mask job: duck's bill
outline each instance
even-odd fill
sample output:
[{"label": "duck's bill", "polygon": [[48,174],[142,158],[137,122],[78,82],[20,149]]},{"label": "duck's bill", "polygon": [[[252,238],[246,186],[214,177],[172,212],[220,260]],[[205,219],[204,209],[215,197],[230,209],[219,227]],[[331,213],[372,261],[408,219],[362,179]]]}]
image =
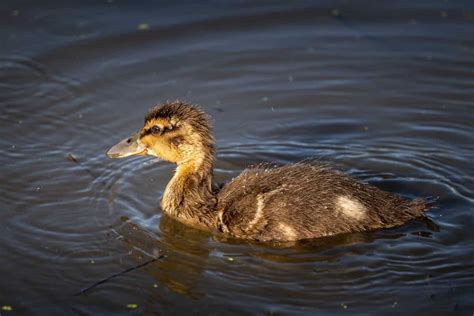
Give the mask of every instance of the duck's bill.
[{"label": "duck's bill", "polygon": [[106,153],[109,158],[122,158],[134,155],[144,155],[146,152],[146,148],[140,144],[139,139],[139,133],[137,133],[132,136],[128,138],[124,139],[109,149]]}]

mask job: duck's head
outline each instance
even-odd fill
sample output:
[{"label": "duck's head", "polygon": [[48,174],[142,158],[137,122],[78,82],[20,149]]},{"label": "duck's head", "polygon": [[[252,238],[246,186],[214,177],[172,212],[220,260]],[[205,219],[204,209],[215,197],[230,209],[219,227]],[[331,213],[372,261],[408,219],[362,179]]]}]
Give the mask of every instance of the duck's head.
[{"label": "duck's head", "polygon": [[211,132],[208,117],[204,112],[195,106],[178,101],[155,106],[146,114],[143,127],[131,136],[121,141],[112,147],[107,152],[108,158],[121,158],[136,155],[153,156],[163,160],[178,164],[178,165],[193,162],[201,163],[205,160],[213,160],[213,148],[214,142]]}]

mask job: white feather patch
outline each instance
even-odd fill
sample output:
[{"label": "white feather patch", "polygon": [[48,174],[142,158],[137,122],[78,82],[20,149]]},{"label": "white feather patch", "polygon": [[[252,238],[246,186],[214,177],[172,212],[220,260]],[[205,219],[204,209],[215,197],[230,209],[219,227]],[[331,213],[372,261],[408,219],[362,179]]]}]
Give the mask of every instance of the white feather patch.
[{"label": "white feather patch", "polygon": [[295,240],[297,236],[295,229],[288,225],[283,223],[281,223],[277,225],[279,229],[280,230],[287,241]]},{"label": "white feather patch", "polygon": [[336,200],[336,208],[337,208],[339,212],[346,216],[357,220],[361,220],[365,218],[367,209],[358,201],[354,199],[347,196],[339,196]]},{"label": "white feather patch", "polygon": [[265,205],[264,202],[264,196],[262,195],[258,195],[257,198],[257,206],[254,218],[248,224],[247,229],[249,229],[253,228],[254,225],[256,225],[263,215],[263,209]]}]

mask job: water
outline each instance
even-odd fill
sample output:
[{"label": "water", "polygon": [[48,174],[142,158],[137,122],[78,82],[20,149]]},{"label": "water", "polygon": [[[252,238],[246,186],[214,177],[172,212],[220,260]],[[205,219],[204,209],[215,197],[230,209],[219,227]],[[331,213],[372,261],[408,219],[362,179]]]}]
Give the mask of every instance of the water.
[{"label": "water", "polygon": [[[0,314],[163,314],[176,313],[226,314],[405,313],[445,314],[456,310],[470,315],[474,310],[474,190],[474,110],[474,4],[468,1],[342,2],[213,2],[198,4],[182,2],[142,3],[113,0],[82,4],[58,2],[40,6],[33,2],[4,1],[0,6],[0,133],[0,305],[13,308]],[[218,238],[183,226],[161,215],[159,199],[174,167],[148,158],[106,159],[105,149],[141,126],[145,111],[155,103],[181,98],[200,105],[212,116],[218,152],[216,181],[228,181],[250,164],[263,161],[290,163],[309,157],[319,157],[358,178],[407,197],[439,196],[438,208],[429,211],[429,220],[411,222],[401,228],[321,239],[289,247],[274,247]],[[108,276],[147,261],[161,252],[166,258],[115,278],[79,296],[73,294]]]}]

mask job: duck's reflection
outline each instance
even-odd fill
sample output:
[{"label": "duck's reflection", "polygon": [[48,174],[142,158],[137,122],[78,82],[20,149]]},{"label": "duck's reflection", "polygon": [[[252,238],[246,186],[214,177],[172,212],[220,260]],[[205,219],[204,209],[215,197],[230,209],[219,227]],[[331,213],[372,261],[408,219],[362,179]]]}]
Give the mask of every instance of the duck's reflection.
[{"label": "duck's reflection", "polygon": [[203,295],[196,288],[209,256],[209,249],[207,245],[210,235],[204,233],[200,231],[186,226],[172,219],[165,215],[161,216],[159,235],[154,234],[135,224],[127,221],[116,230],[121,237],[122,243],[129,255],[139,263],[157,257],[161,254],[166,255],[163,259],[154,262],[143,269],[154,277],[155,283],[161,286],[163,285],[175,292],[193,298],[198,298]]},{"label": "duck's reflection", "polygon": [[392,229],[370,232],[346,234],[288,243],[253,243],[236,239],[227,239],[221,236],[214,236],[184,225],[164,215],[162,215],[158,234],[150,232],[136,224],[126,221],[117,230],[123,245],[130,256],[136,260],[138,265],[161,254],[165,255],[164,259],[153,262],[142,269],[153,277],[157,286],[165,286],[170,290],[193,299],[198,299],[205,294],[199,291],[200,278],[206,270],[229,268],[227,260],[222,260],[222,267],[209,257],[211,251],[221,252],[223,257],[228,253],[239,253],[240,256],[257,258],[280,263],[325,262],[335,261],[344,256],[362,254],[366,251],[370,251],[370,247],[356,247],[352,250],[351,245],[369,244],[382,239],[397,239],[411,234],[430,238],[432,233],[440,230],[431,220],[415,221],[403,227]]}]

